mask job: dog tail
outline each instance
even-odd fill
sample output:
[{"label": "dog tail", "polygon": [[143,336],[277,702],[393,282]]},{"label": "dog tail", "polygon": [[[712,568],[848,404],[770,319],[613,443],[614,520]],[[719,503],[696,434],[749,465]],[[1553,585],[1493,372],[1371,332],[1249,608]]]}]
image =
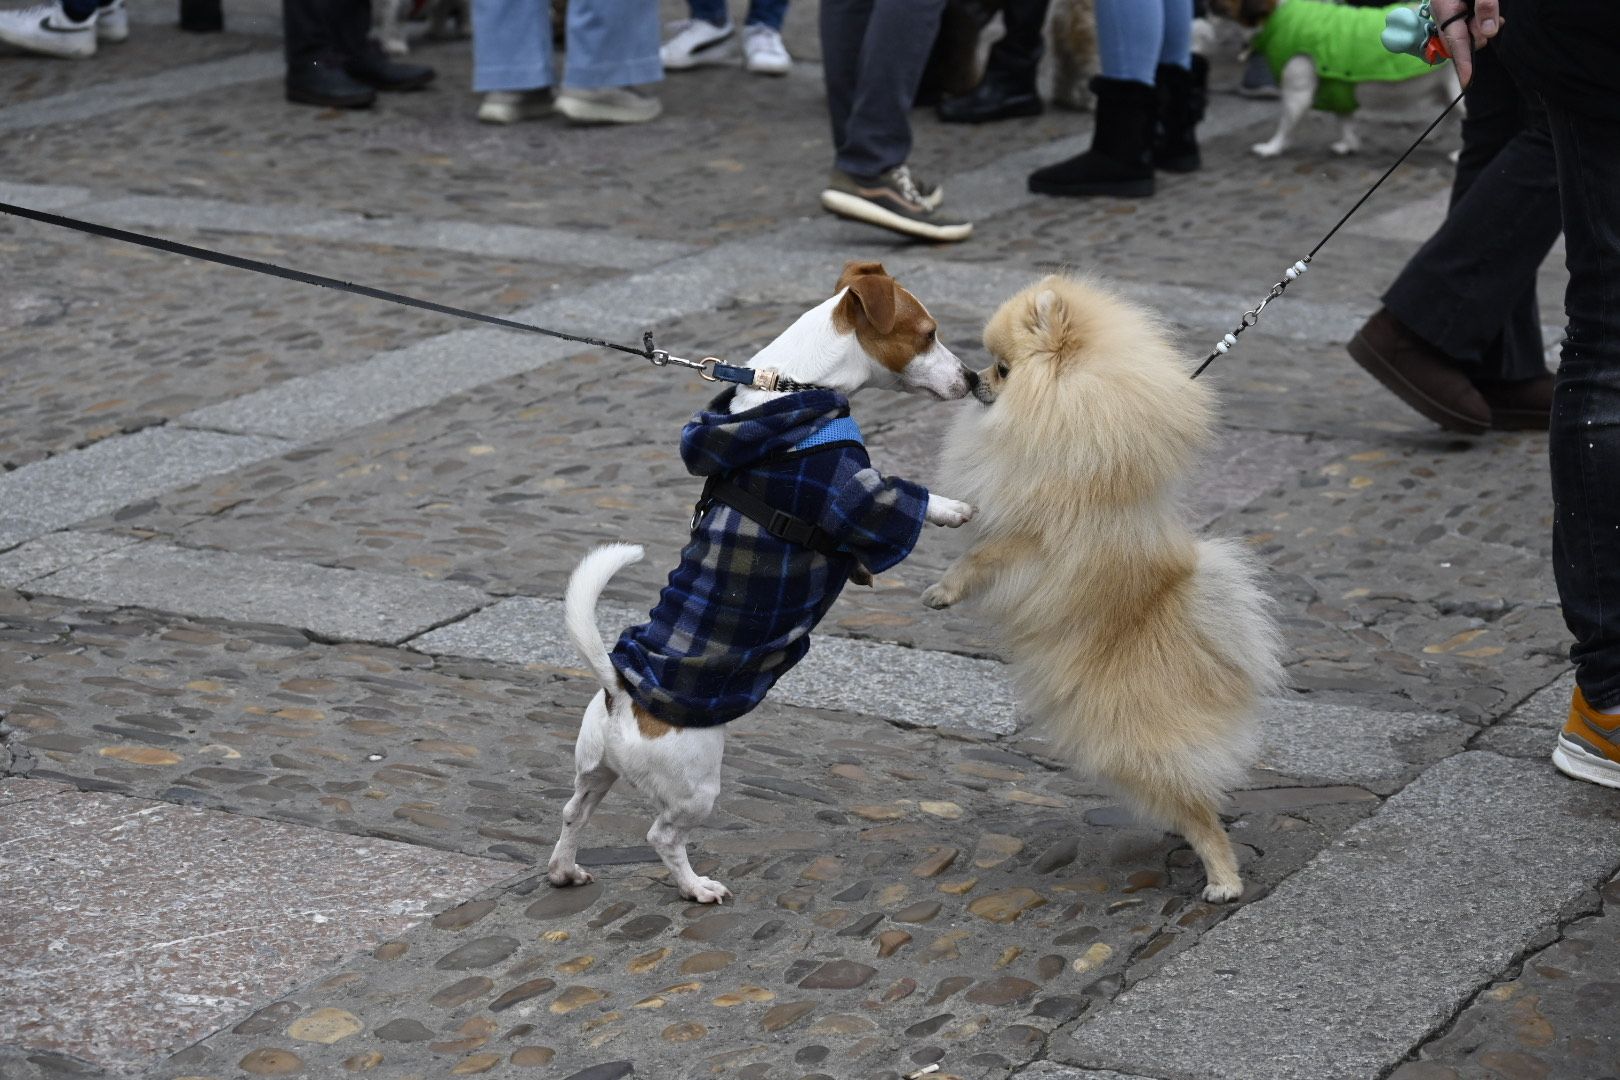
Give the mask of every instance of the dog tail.
[{"label": "dog tail", "polygon": [[583,659],[610,695],[620,687],[619,680],[595,621],[595,610],[600,595],[610,579],[624,567],[643,558],[644,550],[640,545],[618,543],[601,546],[588,553],[571,575],[565,596],[565,625],[570,638]]}]

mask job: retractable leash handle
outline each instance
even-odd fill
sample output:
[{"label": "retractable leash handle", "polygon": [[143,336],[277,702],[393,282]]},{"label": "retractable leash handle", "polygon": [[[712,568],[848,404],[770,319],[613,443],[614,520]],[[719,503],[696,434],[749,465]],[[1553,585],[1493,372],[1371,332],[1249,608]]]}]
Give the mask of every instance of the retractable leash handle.
[{"label": "retractable leash handle", "polygon": [[1389,52],[1416,56],[1432,66],[1450,58],[1450,53],[1440,33],[1441,27],[1434,22],[1429,1],[1425,0],[1417,9],[1397,8],[1386,13],[1386,26],[1381,35],[1381,43]]},{"label": "retractable leash handle", "polygon": [[[1307,271],[1312,260],[1320,250],[1439,124],[1463,98],[1460,93],[1371,187],[1340,219],[1306,256],[1293,264],[1255,307],[1243,313],[1239,326],[1223,336],[1190,377],[1196,379],[1218,358],[1236,345],[1238,336],[1255,324],[1268,304],[1281,297],[1289,285]],[[1397,8],[1386,13],[1386,25],[1379,38],[1388,52],[1413,54],[1433,67],[1451,57],[1440,33],[1444,26],[1434,23],[1429,0],[1425,0],[1417,9]],[[1468,16],[1466,12],[1452,17],[1445,25]]]}]

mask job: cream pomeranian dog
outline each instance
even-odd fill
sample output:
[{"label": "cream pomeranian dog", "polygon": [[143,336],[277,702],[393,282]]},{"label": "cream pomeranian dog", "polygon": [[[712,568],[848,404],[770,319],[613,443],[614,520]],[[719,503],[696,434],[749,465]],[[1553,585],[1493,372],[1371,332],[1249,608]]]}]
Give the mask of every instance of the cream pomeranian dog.
[{"label": "cream pomeranian dog", "polygon": [[940,609],[973,598],[1002,637],[1024,705],[1071,761],[1118,789],[1140,815],[1186,836],[1206,869],[1206,901],[1237,899],[1244,886],[1217,809],[1255,756],[1257,701],[1280,682],[1279,638],[1249,558],[1236,541],[1195,538],[1185,521],[1178,490],[1211,437],[1215,402],[1207,383],[1192,381],[1155,316],[1096,283],[1053,275],[1015,295],[989,320],[983,340],[995,363],[980,374],[976,405],[959,415],[946,440],[943,475],[956,495],[979,507],[974,545],[922,597],[927,606]]}]

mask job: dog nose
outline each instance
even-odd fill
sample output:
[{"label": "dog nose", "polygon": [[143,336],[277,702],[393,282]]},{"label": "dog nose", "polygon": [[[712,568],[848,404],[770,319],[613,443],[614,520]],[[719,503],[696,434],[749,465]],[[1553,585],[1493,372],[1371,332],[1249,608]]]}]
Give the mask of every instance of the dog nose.
[{"label": "dog nose", "polygon": [[980,378],[977,372],[971,369],[964,369],[966,383],[970,393],[978,388],[980,382]]}]

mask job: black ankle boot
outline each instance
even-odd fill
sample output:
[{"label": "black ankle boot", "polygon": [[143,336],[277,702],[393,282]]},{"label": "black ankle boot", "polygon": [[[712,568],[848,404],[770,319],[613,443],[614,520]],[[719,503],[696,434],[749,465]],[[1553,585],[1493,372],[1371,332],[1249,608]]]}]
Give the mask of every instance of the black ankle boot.
[{"label": "black ankle boot", "polygon": [[1204,118],[1207,100],[1208,60],[1194,53],[1189,69],[1160,64],[1156,71],[1157,117],[1153,148],[1153,163],[1157,168],[1176,173],[1193,172],[1201,167],[1201,157],[1196,137],[1196,126]]},{"label": "black ankle boot", "polygon": [[1036,171],[1028,177],[1028,189],[1034,193],[1064,196],[1089,196],[1142,197],[1154,194],[1152,143],[1156,114],[1156,88],[1143,83],[1099,77],[1093,79],[1090,86],[1097,99],[1092,147],[1081,155]]},{"label": "black ankle boot", "polygon": [[939,119],[947,123],[982,123],[1017,117],[1035,116],[1042,113],[1043,105],[1032,74],[1016,75],[999,73],[992,70],[987,72],[979,84],[967,94],[957,97],[947,97],[935,108]]}]

